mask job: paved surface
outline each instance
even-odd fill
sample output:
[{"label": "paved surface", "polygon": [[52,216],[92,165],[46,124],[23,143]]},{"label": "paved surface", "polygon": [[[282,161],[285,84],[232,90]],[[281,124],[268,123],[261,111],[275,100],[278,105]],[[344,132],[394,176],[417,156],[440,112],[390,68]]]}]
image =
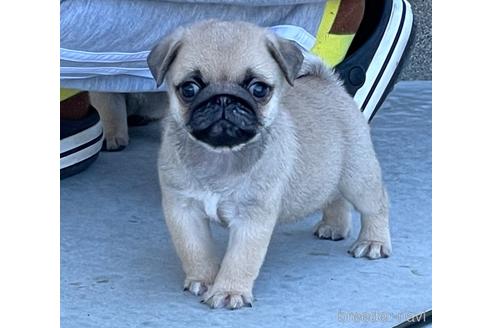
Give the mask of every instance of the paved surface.
[{"label": "paved surface", "polygon": [[[212,310],[200,303],[198,298],[182,292],[183,274],[162,217],[159,189],[155,164],[160,137],[157,124],[130,129],[131,144],[125,151],[117,153],[102,153],[97,161],[86,171],[61,182],[61,324],[63,328],[88,327],[283,327],[390,327],[409,315],[431,308],[431,82],[399,82],[372,122],[373,137],[391,200],[391,225],[394,255],[390,258],[376,261],[351,258],[346,251],[355,239],[355,233],[347,240],[336,242],[316,239],[312,234],[312,227],[320,217],[318,213],[296,224],[279,226],[275,231],[266,260],[254,289],[256,300],[254,307],[236,311]],[[219,227],[214,227],[214,234],[221,245],[225,247],[227,232]],[[354,232],[359,230],[359,221],[354,212]]]}]

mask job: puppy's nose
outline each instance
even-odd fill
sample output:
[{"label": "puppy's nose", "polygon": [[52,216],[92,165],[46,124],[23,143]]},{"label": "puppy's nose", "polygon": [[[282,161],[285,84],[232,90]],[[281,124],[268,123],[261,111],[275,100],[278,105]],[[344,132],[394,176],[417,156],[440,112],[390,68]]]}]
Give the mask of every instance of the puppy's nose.
[{"label": "puppy's nose", "polygon": [[232,103],[232,99],[228,96],[224,95],[219,95],[221,96],[217,96],[214,100],[214,103],[217,105],[222,106],[220,107],[224,108]]}]

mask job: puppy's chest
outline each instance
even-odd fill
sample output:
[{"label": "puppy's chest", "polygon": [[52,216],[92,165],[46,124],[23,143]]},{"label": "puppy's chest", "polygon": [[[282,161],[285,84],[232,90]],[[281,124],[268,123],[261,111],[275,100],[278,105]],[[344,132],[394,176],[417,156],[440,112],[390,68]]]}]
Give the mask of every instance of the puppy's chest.
[{"label": "puppy's chest", "polygon": [[202,209],[205,214],[210,220],[218,223],[222,225],[226,226],[236,217],[237,211],[237,204],[233,201],[231,196],[209,191],[194,191],[192,192],[187,192],[186,196],[194,199],[199,205]]}]

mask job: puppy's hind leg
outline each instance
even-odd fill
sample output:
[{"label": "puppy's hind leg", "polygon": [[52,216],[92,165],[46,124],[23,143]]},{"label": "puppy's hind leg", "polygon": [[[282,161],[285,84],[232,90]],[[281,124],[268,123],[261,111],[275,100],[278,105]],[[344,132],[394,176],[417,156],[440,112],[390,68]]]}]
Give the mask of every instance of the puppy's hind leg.
[{"label": "puppy's hind leg", "polygon": [[105,137],[105,146],[106,150],[113,151],[121,150],[127,146],[129,142],[127,120],[127,112],[125,94],[121,93],[89,92],[89,94],[91,103],[96,109],[100,115]]},{"label": "puppy's hind leg", "polygon": [[360,156],[358,160],[354,158],[350,161],[349,167],[346,167],[344,174],[340,183],[340,189],[345,198],[350,201],[361,214],[361,230],[358,238],[352,246],[349,251],[354,257],[366,257],[370,259],[376,259],[389,256],[392,250],[391,243],[389,225],[389,207],[387,194],[383,185],[380,168],[372,147],[364,156]]},{"label": "puppy's hind leg", "polygon": [[351,218],[350,205],[346,199],[340,195],[323,208],[323,215],[322,219],[315,227],[314,235],[321,239],[330,239],[336,241],[347,238],[351,229]]}]

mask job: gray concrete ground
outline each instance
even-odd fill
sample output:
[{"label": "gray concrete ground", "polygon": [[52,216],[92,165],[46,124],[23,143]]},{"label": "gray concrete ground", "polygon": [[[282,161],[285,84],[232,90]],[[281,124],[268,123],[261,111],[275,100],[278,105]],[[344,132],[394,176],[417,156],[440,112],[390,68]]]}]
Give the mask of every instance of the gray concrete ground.
[{"label": "gray concrete ground", "polygon": [[[296,224],[279,226],[275,232],[263,267],[254,289],[256,300],[253,307],[236,311],[212,310],[200,303],[198,298],[182,291],[183,274],[162,217],[156,169],[156,155],[160,137],[158,124],[130,129],[131,143],[124,152],[102,153],[97,161],[87,170],[61,182],[61,324],[62,328],[116,327],[390,327],[412,314],[431,308],[431,230],[431,82],[399,82],[372,122],[372,133],[391,201],[391,225],[394,253],[391,258],[374,261],[351,258],[346,251],[357,235],[353,234],[349,239],[337,242],[316,239],[312,234],[312,227],[320,217],[319,212]],[[214,235],[223,248],[227,239],[227,231],[214,226]],[[358,216],[354,214],[354,232],[359,230]]]}]

